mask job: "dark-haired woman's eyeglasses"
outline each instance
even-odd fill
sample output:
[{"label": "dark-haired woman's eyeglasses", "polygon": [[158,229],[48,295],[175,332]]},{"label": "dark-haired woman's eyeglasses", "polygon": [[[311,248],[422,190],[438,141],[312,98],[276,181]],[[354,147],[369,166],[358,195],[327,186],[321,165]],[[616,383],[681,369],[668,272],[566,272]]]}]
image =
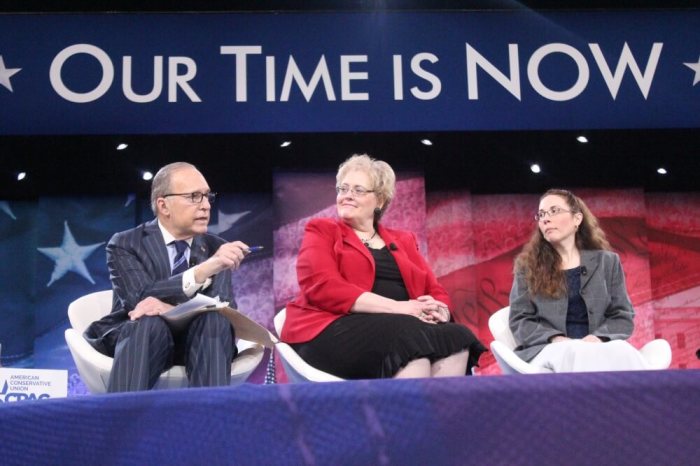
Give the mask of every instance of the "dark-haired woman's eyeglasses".
[{"label": "dark-haired woman's eyeglasses", "polygon": [[548,214],[550,218],[562,213],[571,213],[571,210],[567,210],[557,206],[553,206],[547,210],[540,210],[534,214],[535,221],[540,221],[544,219]]}]

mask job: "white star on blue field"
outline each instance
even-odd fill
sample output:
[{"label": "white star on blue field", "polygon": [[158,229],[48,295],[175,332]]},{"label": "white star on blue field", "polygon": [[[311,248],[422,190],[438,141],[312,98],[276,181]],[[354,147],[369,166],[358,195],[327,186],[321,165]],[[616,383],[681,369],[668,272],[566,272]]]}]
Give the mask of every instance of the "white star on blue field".
[{"label": "white star on blue field", "polygon": [[55,266],[50,279],[46,286],[48,287],[61,278],[69,271],[76,273],[80,275],[94,285],[95,283],[84,262],[95,250],[104,244],[104,242],[83,246],[78,245],[68,225],[67,221],[64,221],[64,236],[60,247],[51,247],[37,248],[37,250],[55,262]]},{"label": "white star on blue field", "polygon": [[237,213],[227,214],[218,209],[218,222],[215,224],[210,224],[208,227],[208,232],[215,234],[220,234],[228,230],[241,218],[250,213],[250,211],[239,212]]},{"label": "white star on blue field", "polygon": [[0,201],[0,210],[4,212],[11,218],[16,221],[16,217],[12,211],[8,202],[6,201]]},{"label": "white star on blue field", "polygon": [[685,66],[689,68],[695,72],[694,78],[693,85],[694,86],[700,82],[700,58],[699,56],[697,63],[689,62],[691,63],[684,63]]},{"label": "white star on blue field", "polygon": [[21,70],[21,68],[7,68],[4,62],[3,56],[0,54],[0,84],[11,92],[13,92],[12,84],[11,83],[10,78]]}]

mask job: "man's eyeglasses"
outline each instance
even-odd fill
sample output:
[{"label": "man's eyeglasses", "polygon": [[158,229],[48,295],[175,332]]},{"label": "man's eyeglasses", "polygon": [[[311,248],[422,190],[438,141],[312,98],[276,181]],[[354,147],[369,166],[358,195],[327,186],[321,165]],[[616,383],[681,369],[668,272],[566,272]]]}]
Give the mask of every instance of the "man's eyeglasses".
[{"label": "man's eyeglasses", "polygon": [[163,195],[162,197],[165,198],[172,196],[180,196],[185,198],[193,204],[200,204],[206,196],[209,203],[211,204],[216,200],[217,193],[213,192],[206,193],[198,192],[193,192],[191,193],[172,193]]},{"label": "man's eyeglasses", "polygon": [[373,190],[368,190],[360,186],[356,186],[352,188],[346,185],[338,186],[335,188],[338,195],[345,195],[349,192],[354,196],[358,197],[362,197],[369,193],[376,192]]},{"label": "man's eyeglasses", "polygon": [[571,210],[567,210],[557,206],[553,206],[547,210],[540,210],[533,215],[536,221],[543,220],[549,214],[550,218],[555,216],[561,213],[571,213]]}]

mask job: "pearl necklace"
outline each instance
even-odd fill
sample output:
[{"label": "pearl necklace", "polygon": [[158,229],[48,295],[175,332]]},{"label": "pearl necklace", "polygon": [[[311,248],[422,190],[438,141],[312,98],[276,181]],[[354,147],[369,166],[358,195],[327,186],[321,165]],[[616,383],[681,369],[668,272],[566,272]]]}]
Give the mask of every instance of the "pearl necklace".
[{"label": "pearl necklace", "polygon": [[376,236],[377,232],[375,229],[374,232],[371,237],[370,237],[366,239],[363,238],[358,236],[359,238],[366,247],[369,247],[369,244],[375,236]]}]

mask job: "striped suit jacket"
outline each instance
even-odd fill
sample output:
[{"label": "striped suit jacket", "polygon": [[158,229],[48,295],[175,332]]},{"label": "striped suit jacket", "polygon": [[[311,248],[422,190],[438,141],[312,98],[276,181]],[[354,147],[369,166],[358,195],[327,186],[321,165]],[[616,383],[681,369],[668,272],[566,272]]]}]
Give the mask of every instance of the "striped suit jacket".
[{"label": "striped suit jacket", "polygon": [[[129,230],[117,233],[111,238],[106,248],[108,268],[113,287],[113,303],[111,313],[90,325],[83,336],[101,353],[113,356],[121,326],[129,319],[128,314],[142,300],[147,297],[153,297],[174,305],[182,303],[189,299],[182,290],[182,273],[171,277],[171,266],[166,245],[156,219]],[[193,237],[190,254],[190,264],[200,263],[212,256],[226,240],[214,235],[206,234]],[[201,293],[211,296],[217,296],[235,306],[231,282],[231,270],[225,270],[212,277],[212,284]]]}]

